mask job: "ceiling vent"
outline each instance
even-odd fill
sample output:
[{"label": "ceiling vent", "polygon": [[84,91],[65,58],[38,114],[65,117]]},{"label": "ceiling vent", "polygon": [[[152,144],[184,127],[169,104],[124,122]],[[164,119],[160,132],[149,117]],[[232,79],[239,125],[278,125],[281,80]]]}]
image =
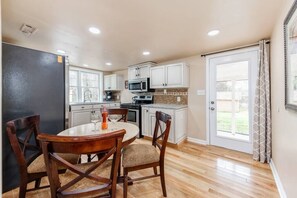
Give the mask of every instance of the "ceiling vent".
[{"label": "ceiling vent", "polygon": [[37,32],[38,29],[37,28],[27,24],[23,24],[20,29],[20,30],[25,36],[29,37],[33,34]]}]

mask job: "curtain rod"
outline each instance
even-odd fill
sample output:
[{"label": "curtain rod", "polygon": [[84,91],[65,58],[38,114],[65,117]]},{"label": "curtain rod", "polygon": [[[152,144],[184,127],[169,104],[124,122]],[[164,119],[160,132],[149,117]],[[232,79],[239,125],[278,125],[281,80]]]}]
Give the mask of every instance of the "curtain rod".
[{"label": "curtain rod", "polygon": [[[228,52],[230,51],[242,49],[250,47],[258,46],[260,44],[258,43],[253,43],[255,44],[246,45],[233,48],[231,48],[223,50],[217,51],[206,53],[201,55],[201,57],[203,57],[211,55],[220,53],[224,52]],[[266,40],[266,44],[269,44],[270,42],[270,40]]]}]

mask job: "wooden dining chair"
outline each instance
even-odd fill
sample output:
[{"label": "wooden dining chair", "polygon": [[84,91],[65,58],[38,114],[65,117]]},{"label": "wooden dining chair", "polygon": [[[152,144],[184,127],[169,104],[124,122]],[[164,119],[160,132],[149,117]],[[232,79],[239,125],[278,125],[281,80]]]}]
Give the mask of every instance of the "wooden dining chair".
[{"label": "wooden dining chair", "polygon": [[[163,194],[165,198],[167,195],[166,190],[164,170],[164,161],[166,145],[167,143],[170,130],[171,120],[171,116],[162,112],[158,111],[156,113],[156,120],[153,138],[152,145],[142,144],[133,144],[128,146],[123,149],[123,155],[122,164],[124,171],[124,187],[123,185],[124,193],[124,198],[128,197],[127,196],[127,191],[128,183],[135,181],[156,177],[160,176]],[[154,172],[154,175],[139,178],[131,179],[128,175],[129,171],[130,172],[139,170],[148,168],[153,168]],[[160,168],[160,174],[157,173],[157,169],[158,165]]]},{"label": "wooden dining chair", "polygon": [[[108,115],[117,115],[122,116],[118,118],[117,122],[124,121],[122,122],[127,122],[128,118],[128,109],[126,108],[107,108]],[[110,121],[112,121],[109,118],[107,119]]]},{"label": "wooden dining chair", "polygon": [[[117,178],[117,171],[121,155],[122,140],[126,130],[120,130],[112,133],[86,136],[56,136],[45,134],[38,135],[38,138],[41,142],[49,179],[52,198],[59,197],[82,197],[86,196],[91,197],[115,197]],[[93,162],[74,165],[69,163],[57,154],[58,153],[89,154],[90,153],[98,153],[103,152],[106,154],[100,160]],[[65,174],[58,175],[57,165],[67,166],[67,170]]]},{"label": "wooden dining chair", "polygon": [[[11,146],[16,158],[18,165],[20,177],[19,197],[25,198],[26,192],[39,189],[45,188],[50,186],[40,186],[41,178],[47,176],[46,167],[44,163],[44,159],[40,145],[38,140],[36,139],[38,134],[40,134],[39,126],[40,122],[40,115],[34,115],[13,120],[6,123],[6,130]],[[69,162],[73,163],[77,162],[78,156],[76,155],[67,155],[66,157]],[[27,190],[27,184],[35,180],[35,187]],[[65,172],[65,167],[59,167],[59,172],[61,173]]]}]

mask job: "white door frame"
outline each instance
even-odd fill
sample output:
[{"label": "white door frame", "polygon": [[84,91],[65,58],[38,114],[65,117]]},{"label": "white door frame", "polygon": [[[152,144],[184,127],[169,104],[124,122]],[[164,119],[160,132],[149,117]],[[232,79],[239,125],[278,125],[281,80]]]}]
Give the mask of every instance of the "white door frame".
[{"label": "white door frame", "polygon": [[206,108],[206,141],[209,146],[210,142],[210,122],[209,117],[210,119],[210,114],[209,110],[210,106],[209,102],[210,100],[210,64],[210,59],[214,58],[218,58],[224,56],[233,55],[247,52],[259,50],[259,46],[254,46],[256,47],[249,47],[242,49],[234,50],[226,52],[223,52],[212,55],[206,56],[206,102],[205,100]]}]

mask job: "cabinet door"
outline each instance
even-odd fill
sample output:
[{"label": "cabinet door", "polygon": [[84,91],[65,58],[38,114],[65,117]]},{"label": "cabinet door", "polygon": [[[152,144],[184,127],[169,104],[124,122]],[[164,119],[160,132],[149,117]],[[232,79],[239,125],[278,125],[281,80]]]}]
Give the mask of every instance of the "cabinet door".
[{"label": "cabinet door", "polygon": [[137,67],[129,67],[128,70],[128,80],[133,80],[137,78],[137,76],[138,72]]},{"label": "cabinet door", "polygon": [[118,89],[117,84],[117,76],[115,75],[110,75],[110,90],[117,90]]},{"label": "cabinet door", "polygon": [[142,135],[147,136],[149,136],[150,132],[149,134],[149,115],[148,110],[147,108],[143,108],[142,111]]},{"label": "cabinet door", "polygon": [[149,131],[148,129],[149,133],[148,136],[151,137],[153,137],[155,126],[156,118],[155,114],[151,113],[149,113],[149,119],[148,119],[149,121],[148,126],[149,124],[148,128],[149,126]]},{"label": "cabinet door", "polygon": [[166,68],[166,87],[176,87],[183,86],[183,65],[181,64],[173,64],[171,65],[167,65]]},{"label": "cabinet door", "polygon": [[[150,113],[149,120],[150,121],[149,125],[150,129],[149,132],[150,130],[150,135],[148,136],[153,137],[155,128],[156,121],[156,117],[155,114]],[[175,143],[174,140],[174,125],[173,120],[172,118],[172,122],[171,124],[169,133],[168,142]],[[162,122],[160,122],[160,124],[162,131],[164,131],[166,127],[166,124]],[[158,130],[158,137],[160,134],[160,127]]]},{"label": "cabinet door", "polygon": [[108,74],[108,76],[104,76],[104,90],[111,90],[111,78]]},{"label": "cabinet door", "polygon": [[91,111],[74,111],[72,112],[71,127],[72,127],[84,124],[90,123],[90,119]]},{"label": "cabinet door", "polygon": [[148,66],[141,66],[143,67],[139,67],[138,74],[139,72],[139,78],[149,78],[150,76],[150,67]]},{"label": "cabinet door", "polygon": [[153,88],[162,88],[164,87],[165,79],[165,68],[164,66],[161,66],[157,67],[152,67],[150,70],[150,87]]}]

